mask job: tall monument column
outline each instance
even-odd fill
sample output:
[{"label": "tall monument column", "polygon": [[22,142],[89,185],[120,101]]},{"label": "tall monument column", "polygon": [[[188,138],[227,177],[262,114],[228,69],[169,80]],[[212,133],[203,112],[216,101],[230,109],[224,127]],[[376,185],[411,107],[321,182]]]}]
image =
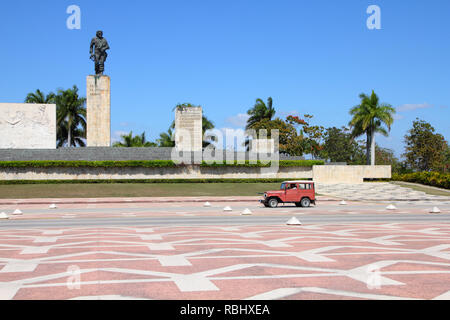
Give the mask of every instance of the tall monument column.
[{"label": "tall monument column", "polygon": [[111,147],[111,117],[110,104],[111,99],[110,82],[110,77],[102,75],[87,76],[87,147]]}]

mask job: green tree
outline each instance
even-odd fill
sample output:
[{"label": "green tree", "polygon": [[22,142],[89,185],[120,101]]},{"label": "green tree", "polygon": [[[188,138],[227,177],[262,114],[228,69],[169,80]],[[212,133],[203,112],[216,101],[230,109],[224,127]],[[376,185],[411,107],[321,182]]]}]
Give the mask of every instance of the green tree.
[{"label": "green tree", "polygon": [[159,147],[175,148],[175,141],[172,140],[173,132],[171,128],[170,127],[167,133],[162,133],[160,134],[160,138],[156,141]]},{"label": "green tree", "polygon": [[334,127],[326,129],[323,140],[324,140],[322,152],[320,154],[322,158],[330,160],[332,162],[345,162],[349,164],[361,165],[365,163],[365,159],[364,148],[361,148],[361,143],[353,138],[350,130],[346,127],[339,128]]},{"label": "green tree", "polygon": [[407,164],[413,171],[444,171],[446,159],[446,152],[448,152],[448,145],[444,138],[441,134],[435,133],[435,129],[431,124],[417,118],[413,123],[413,128],[409,130],[407,135],[405,137],[405,155]]},{"label": "green tree", "polygon": [[82,139],[86,139],[86,106],[85,108],[86,98],[79,96],[77,87],[73,85],[73,88],[65,90],[59,89],[55,99],[57,107],[57,130],[58,146],[62,146],[66,145],[69,147],[84,146],[84,142],[81,143]]},{"label": "green tree", "polygon": [[390,165],[392,168],[392,172],[397,174],[401,174],[408,173],[405,162],[401,162],[395,155],[393,150],[387,148],[383,148],[377,145],[376,148],[376,159],[377,157],[376,164],[379,165]]},{"label": "green tree", "polygon": [[122,140],[122,141],[114,143],[112,147],[155,147],[158,146],[154,143],[150,142],[146,140],[145,132],[140,135],[133,136],[132,130],[129,134],[121,136]]},{"label": "green tree", "polygon": [[[376,147],[375,136],[377,132],[387,137],[394,121],[393,116],[396,111],[391,105],[382,103],[379,102],[379,98],[373,90],[370,97],[364,93],[360,95],[361,104],[351,109],[350,113],[353,117],[350,122],[350,126],[352,129],[352,137],[358,137],[365,134],[367,138],[366,150],[367,160],[367,165],[375,165],[375,145]],[[384,124],[388,129],[384,128]]]},{"label": "green tree", "polygon": [[287,123],[300,128],[298,135],[300,136],[303,144],[302,148],[303,148],[305,153],[310,154],[315,158],[319,157],[323,148],[321,144],[323,137],[325,128],[321,126],[311,125],[311,122],[314,117],[311,115],[304,115],[305,120],[301,119],[297,116],[288,116],[286,120]]},{"label": "green tree", "polygon": [[55,94],[51,92],[50,93],[46,95],[38,89],[37,88],[36,92],[28,94],[25,100],[25,103],[38,104],[51,104],[55,103]]},{"label": "green tree", "polygon": [[[85,147],[86,147],[86,141],[85,139],[86,135],[86,131],[82,128],[73,124],[71,132],[72,136],[72,146]],[[57,147],[60,148],[64,147],[67,143],[68,131],[68,125],[67,121],[63,120],[62,122],[58,124],[57,129]]]},{"label": "green tree", "polygon": [[450,170],[450,146],[447,142],[447,147],[445,153],[445,159],[444,172],[449,172]]},{"label": "green tree", "polygon": [[[302,156],[305,151],[305,145],[303,139],[303,137],[298,135],[296,129],[293,125],[286,122],[279,118],[274,120],[264,119],[252,125],[252,130],[256,130],[256,135],[252,136],[253,139],[263,138],[259,135],[261,130],[267,130],[267,139],[272,139],[272,130],[279,130],[279,151],[282,153],[286,153],[292,156]],[[247,150],[249,150],[250,140],[248,139],[245,143],[247,147]]]},{"label": "green tree", "polygon": [[275,109],[273,107],[273,99],[269,96],[267,104],[261,99],[257,99],[255,105],[247,112],[250,117],[247,122],[246,129],[255,129],[254,126],[263,120],[272,120],[276,113]]}]

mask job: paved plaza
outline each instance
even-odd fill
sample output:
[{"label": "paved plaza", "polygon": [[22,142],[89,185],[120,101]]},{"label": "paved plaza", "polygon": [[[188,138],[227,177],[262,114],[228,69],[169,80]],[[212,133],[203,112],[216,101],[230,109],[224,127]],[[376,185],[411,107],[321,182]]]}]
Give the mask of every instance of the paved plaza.
[{"label": "paved plaza", "polygon": [[[87,199],[1,200],[0,209],[11,217],[7,220],[0,220],[0,299],[133,299],[234,300],[255,299],[259,300],[288,299],[450,299],[450,205],[440,204],[440,214],[431,214],[429,204],[397,203],[397,210],[386,210],[386,204],[374,202],[350,202],[345,206],[340,205],[340,201],[327,197],[320,197],[317,207],[305,208],[282,206],[276,209],[264,208],[252,199],[238,197],[234,199],[210,198],[210,206],[204,207],[206,198],[150,199]],[[294,216],[302,222],[302,226],[287,226],[286,221]],[[253,213],[247,216],[241,215],[247,207]],[[22,210],[21,216],[12,214],[18,208]],[[49,209],[50,203],[57,203],[57,209]],[[233,211],[222,210],[229,205]]]}]

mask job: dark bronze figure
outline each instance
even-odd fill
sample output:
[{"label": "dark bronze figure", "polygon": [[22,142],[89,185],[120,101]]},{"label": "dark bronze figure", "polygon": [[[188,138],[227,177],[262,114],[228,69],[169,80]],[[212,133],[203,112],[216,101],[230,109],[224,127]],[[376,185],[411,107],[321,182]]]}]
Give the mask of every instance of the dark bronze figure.
[{"label": "dark bronze figure", "polygon": [[[96,75],[103,75],[105,69],[104,65],[108,55],[106,51],[110,49],[107,40],[103,36],[103,31],[98,31],[95,38],[93,38],[91,42],[90,49],[91,58],[95,63],[95,71]],[[95,47],[95,52],[94,50]]]}]

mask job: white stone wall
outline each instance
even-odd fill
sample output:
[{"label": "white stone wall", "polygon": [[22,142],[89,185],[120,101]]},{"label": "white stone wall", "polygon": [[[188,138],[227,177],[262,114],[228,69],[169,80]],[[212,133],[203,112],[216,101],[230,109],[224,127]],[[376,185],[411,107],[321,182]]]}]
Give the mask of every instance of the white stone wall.
[{"label": "white stone wall", "polygon": [[0,103],[0,149],[56,149],[56,105],[34,104]]},{"label": "white stone wall", "polygon": [[362,183],[364,178],[391,178],[391,166],[325,166],[303,167],[282,167],[272,172],[264,168],[240,167],[215,167],[183,166],[185,167],[165,168],[0,168],[0,180],[80,180],[99,179],[103,180],[112,179],[212,179],[250,179],[273,178],[290,180],[299,179],[313,179],[318,183]]}]

